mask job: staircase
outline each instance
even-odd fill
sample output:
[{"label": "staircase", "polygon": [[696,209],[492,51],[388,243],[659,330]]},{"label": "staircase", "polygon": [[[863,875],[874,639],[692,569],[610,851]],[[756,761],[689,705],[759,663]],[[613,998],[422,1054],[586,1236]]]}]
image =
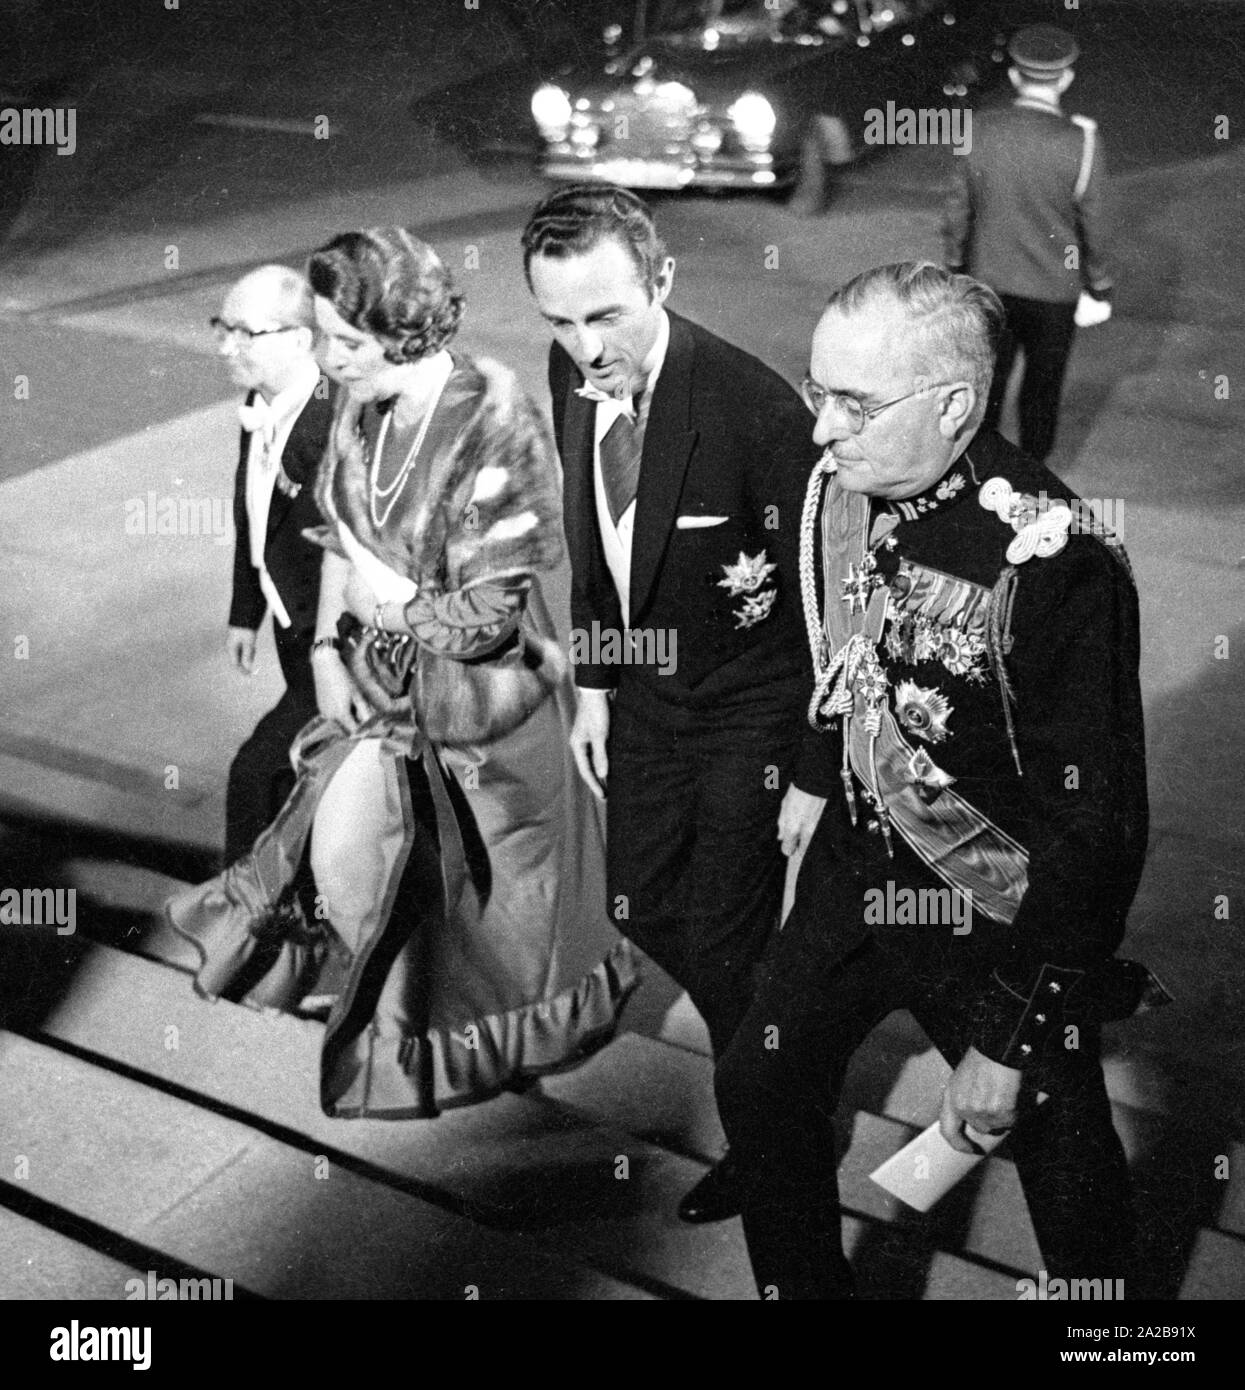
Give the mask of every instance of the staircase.
[{"label": "staircase", "polygon": [[[755,1299],[739,1221],[690,1228],[676,1220],[675,1205],[721,1148],[706,1033],[687,1000],[654,969],[629,1006],[619,1038],[585,1065],[527,1089],[426,1122],[330,1121],[317,1108],[319,1023],[198,999],[190,988],[188,948],[159,925],[154,910],[177,882],[159,872],[101,858],[70,861],[64,871],[78,888],[78,934],[59,938],[47,928],[4,929],[5,1031],[0,1031],[0,1298],[124,1298],[128,1278],[228,1277],[236,1299]],[[841,1168],[845,1237],[865,1292],[874,1298],[1016,1300],[1016,1282],[1041,1266],[1014,1169],[1004,1149],[988,1159],[927,1217],[915,1215],[870,1182],[866,1174],[934,1118],[946,1068],[912,1024],[897,1016],[876,1033],[851,1070],[840,1114],[847,1146]],[[1108,1069],[1118,1124],[1136,1170],[1155,1296],[1224,1299],[1245,1297],[1245,1148],[1198,1129],[1196,1118],[1154,1108],[1144,1056],[1113,1057]]]}]

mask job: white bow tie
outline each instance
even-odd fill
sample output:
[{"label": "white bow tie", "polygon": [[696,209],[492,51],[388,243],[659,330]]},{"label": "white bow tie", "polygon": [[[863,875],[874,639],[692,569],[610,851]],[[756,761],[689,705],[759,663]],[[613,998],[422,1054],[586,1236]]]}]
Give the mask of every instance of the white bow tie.
[{"label": "white bow tie", "polygon": [[238,416],[244,430],[250,433],[259,433],[266,443],[270,443],[274,435],[277,421],[275,413],[269,403],[261,396],[257,395],[251,404],[241,404],[238,408]]},{"label": "white bow tie", "polygon": [[594,403],[606,403],[614,405],[624,414],[633,419],[636,417],[635,398],[642,394],[643,388],[632,396],[621,398],[602,391],[599,387],[590,382],[585,382],[583,386],[576,389],[575,394]]}]

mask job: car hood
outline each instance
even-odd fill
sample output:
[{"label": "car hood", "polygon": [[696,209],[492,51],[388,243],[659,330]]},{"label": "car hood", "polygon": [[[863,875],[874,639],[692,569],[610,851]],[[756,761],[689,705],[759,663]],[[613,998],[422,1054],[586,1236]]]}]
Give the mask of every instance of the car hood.
[{"label": "car hood", "polygon": [[656,83],[679,82],[690,88],[700,102],[732,101],[745,90],[764,90],[768,81],[812,62],[832,62],[832,54],[850,45],[843,43],[803,46],[780,44],[743,46],[707,51],[650,38],[616,59],[568,65],[548,78],[574,98],[584,97],[596,102],[638,81],[635,69],[648,59],[653,65],[644,75]]}]

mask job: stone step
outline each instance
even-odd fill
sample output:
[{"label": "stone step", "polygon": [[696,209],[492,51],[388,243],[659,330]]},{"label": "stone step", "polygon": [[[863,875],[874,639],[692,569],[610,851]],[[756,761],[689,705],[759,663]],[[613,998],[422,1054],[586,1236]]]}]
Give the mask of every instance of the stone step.
[{"label": "stone step", "polygon": [[[712,1051],[707,1028],[689,996],[660,972],[669,983],[669,991],[674,996],[661,1022],[657,1035],[662,1041],[706,1057],[711,1057]],[[652,974],[657,968],[650,963],[648,968]]]},{"label": "stone step", "polygon": [[[95,941],[118,946],[184,970],[197,971],[201,958],[191,943],[172,929],[162,909],[170,896],[187,886],[184,881],[147,865],[129,864],[101,857],[80,855],[65,860],[61,866],[66,885],[76,888],[87,933]],[[136,930],[121,941],[100,922],[101,917],[121,918],[132,915]]]},{"label": "stone step", "polygon": [[1225,1158],[1228,1164],[1227,1187],[1216,1224],[1222,1231],[1245,1237],[1245,1144],[1232,1144],[1223,1155],[1215,1155],[1216,1159]]},{"label": "stone step", "polygon": [[0,805],[22,816],[30,815],[88,829],[102,827],[143,841],[155,838],[196,853],[217,849],[222,821],[223,794],[205,788],[181,799],[158,798],[154,791],[129,784],[129,767],[118,765],[114,776],[79,774],[69,766],[69,753],[65,753],[65,766],[52,761],[56,754],[19,747],[10,740],[11,747],[0,746],[0,787],[4,788]]},{"label": "stone step", "polygon": [[[854,1058],[846,1079],[841,1103],[843,1110],[873,1112],[922,1129],[937,1118],[943,1085],[951,1071],[910,1015],[900,1011],[880,1024]],[[65,862],[66,885],[76,887],[89,903],[115,915],[129,911],[146,924],[140,941],[124,945],[185,970],[198,967],[197,952],[164,922],[161,909],[169,894],[184,886],[181,881],[157,870],[82,856]],[[1132,1142],[1133,1112],[1152,1112],[1201,1130],[1206,1109],[1188,1096],[1196,1087],[1172,1084],[1169,1061],[1127,1044],[1127,1036],[1109,1041],[1103,1065],[1126,1147],[1139,1148],[1143,1139]],[[643,983],[629,1004],[621,1026],[703,1058],[711,1057],[707,1029],[688,996],[655,964],[647,961]],[[693,1120],[681,1120],[674,1104],[666,1105],[653,1139],[681,1151],[711,1157],[720,1152],[721,1134],[715,1115],[698,1112]],[[632,1100],[617,1087],[614,1098],[630,1108]]]},{"label": "stone step", "polygon": [[[0,1283],[1,1297],[126,1299],[130,1280],[171,1277],[171,1265],[192,1264],[208,1278],[233,1281],[235,1296],[243,1289],[282,1299],[367,1298],[452,1299],[469,1297],[615,1300],[645,1298],[644,1291],[534,1250],[525,1239],[488,1230],[261,1135],[237,1123],[31,1041],[0,1033],[0,1056],[7,1078],[21,1078],[2,1092],[11,1133],[28,1152],[30,1193],[91,1221],[106,1222],[122,1236],[165,1253],[170,1265],[155,1257],[150,1271],[122,1263],[11,1212],[0,1210],[4,1248],[13,1253]],[[922,1275],[926,1298],[1014,1298],[1014,1279],[936,1251]],[[867,1264],[875,1268],[880,1261],[871,1224],[850,1217],[845,1223],[845,1246],[859,1259],[864,1245],[875,1242]],[[732,1222],[717,1228],[723,1245],[730,1244]]]},{"label": "stone step", "polygon": [[[963,1253],[1031,1276],[1042,1264],[1015,1168],[1004,1148],[962,1182],[926,1218],[912,1212],[869,1181],[868,1173],[934,1118],[948,1068],[933,1049],[911,1051],[925,1041],[914,1025],[885,1028],[862,1049],[849,1075],[839,1113],[851,1136],[839,1169],[844,1209],[903,1228],[913,1246]],[[600,1123],[616,1123],[649,1140],[710,1161],[720,1153],[723,1137],[712,1094],[712,1063],[706,1055],[630,1033],[576,1071],[540,1083],[543,1097]],[[1222,1141],[1211,1132],[1190,1130],[1166,1115],[1115,1102],[1112,1113],[1133,1169],[1143,1234],[1175,1245],[1165,1254],[1147,1247],[1145,1256],[1156,1297],[1173,1297],[1181,1281],[1180,1248],[1190,1247],[1201,1227],[1240,1231],[1245,1207],[1245,1155],[1229,1144],[1230,1182],[1209,1180]],[[879,1116],[857,1106],[883,1106],[888,1113]],[[884,1087],[900,1072],[890,1096]]]},{"label": "stone step", "polygon": [[[261,1015],[223,1002],[210,1006],[192,995],[183,976],[103,946],[86,951],[67,1003],[42,1025],[49,1036],[127,1064],[143,1074],[295,1131],[315,1148],[364,1160],[383,1180],[415,1181],[426,1191],[444,1194],[481,1223],[526,1231],[546,1252],[584,1262],[647,1289],[715,1298],[755,1298],[739,1222],[688,1228],[673,1213],[679,1199],[705,1168],[616,1125],[612,1107],[626,1095],[622,1082],[633,1065],[649,1068],[648,1095],[660,1094],[663,1068],[676,1066],[686,1082],[699,1070],[701,1083],[700,1132],[682,1135],[684,1151],[715,1142],[708,1058],[628,1034],[577,1071],[541,1083],[549,1089],[541,1099],[509,1095],[445,1115],[433,1123],[342,1122],[322,1117],[314,1100],[319,1026],[306,1021]],[[904,1237],[925,1261],[931,1288],[961,1286],[971,1275],[939,1273],[951,1268],[932,1245]],[[623,1117],[660,1140],[679,1138],[673,1109],[662,1124],[643,1125],[634,1109]],[[873,1151],[905,1142],[905,1127],[883,1121]],[[596,1110],[576,1112],[575,1095],[596,1096]],[[128,1008],[118,1015],[114,1001],[123,996]]]},{"label": "stone step", "polygon": [[598,1124],[613,1125],[653,1144],[712,1163],[720,1156],[726,1145],[713,1094],[713,1063],[707,1055],[628,1031],[573,1071],[542,1079],[536,1089],[540,1095]]},{"label": "stone step", "polygon": [[[927,1218],[917,1215],[868,1179],[868,1174],[907,1142],[917,1131],[910,1125],[877,1115],[843,1109],[839,1113],[852,1128],[840,1166],[841,1199],[846,1210],[879,1222],[899,1224],[912,1233],[912,1244],[949,1252],[961,1252],[1021,1271],[1039,1268],[1038,1254],[1013,1164],[990,1158]],[[710,1058],[634,1034],[625,1034],[578,1070],[540,1082],[541,1095],[601,1124],[616,1124],[643,1138],[712,1161],[725,1143],[712,1094],[713,1067]]]},{"label": "stone step", "polygon": [[1225,1301],[1245,1301],[1245,1239],[1215,1231],[1207,1230],[1199,1233],[1192,1250],[1179,1296],[1182,1301],[1208,1300]]},{"label": "stone step", "polygon": [[[300,1272],[311,1210],[330,1210],[308,1175],[318,1154],[328,1159],[330,1175],[379,1189],[381,1205],[432,1195],[434,1216],[458,1220],[437,1200],[446,1196],[470,1216],[471,1240],[457,1230],[452,1241],[424,1232],[417,1243],[436,1252],[429,1268],[383,1267],[379,1278],[440,1280],[431,1296],[461,1297],[480,1266],[494,1277],[493,1296],[525,1296],[491,1252],[476,1252],[505,1225],[527,1234],[538,1281],[543,1258],[563,1271],[560,1297],[610,1298],[668,1294],[723,1298],[754,1298],[738,1222],[689,1229],[673,1219],[673,1204],[703,1167],[603,1125],[586,1121],[589,1097],[607,1113],[615,1106],[610,1091],[629,1070],[651,1095],[668,1089],[669,1065],[708,1102],[709,1059],[629,1034],[578,1071],[545,1081],[540,1099],[507,1096],[424,1123],[330,1122],[313,1106],[317,1025],[200,1000],[186,993],[185,976],[105,947],[85,950],[69,994],[44,1025],[50,1037],[108,1054],[140,1074],[135,1081],[60,1053],[56,1058],[92,1072],[92,1095],[110,1095],[115,1081],[132,1088],[120,1110],[146,1134],[177,1135],[177,1126],[143,1111],[142,1095],[209,1116],[217,1144],[231,1137],[218,1127],[237,1126],[249,1140],[239,1150],[194,1144],[193,1152],[212,1172],[143,1158],[137,1167],[164,1201],[141,1237],[177,1258],[282,1297],[314,1296]],[[962,1186],[966,1210],[954,1212],[955,1195],[928,1219],[915,1217],[867,1180],[867,1172],[911,1135],[911,1127],[883,1117],[857,1114],[842,1169],[846,1240],[867,1291],[893,1298],[1015,1299],[1017,1272],[1037,1266],[1012,1164],[995,1156]],[[249,1229],[230,1230],[239,1185],[257,1186],[288,1232],[283,1264],[257,1259]],[[664,1120],[646,1131],[688,1149],[705,1145],[711,1111],[701,1111],[700,1130],[680,1131],[667,1097]],[[313,1264],[330,1269],[341,1230],[331,1224]],[[76,1185],[90,1190],[96,1171],[115,1172],[117,1164],[92,1156]],[[121,1216],[126,1204],[105,1188],[98,1216]],[[340,1204],[344,1215],[373,1200],[349,1193]],[[19,1056],[5,1075],[29,1076],[35,1069]],[[177,1087],[183,1099],[144,1086],[143,1078]],[[334,1289],[355,1277],[349,1269],[332,1277]],[[124,1151],[143,1152],[127,1127]],[[644,1128],[644,1114],[631,1110],[625,1120]],[[42,1090],[55,1093],[61,1082],[43,1077]],[[68,1135],[52,1135],[53,1148],[69,1146]],[[27,1130],[34,1134],[43,1117],[35,1110]],[[236,1107],[227,1117],[202,1107]],[[418,1196],[391,1189],[404,1181]],[[380,1228],[396,1219],[382,1209]],[[451,1245],[467,1263],[448,1259]],[[1204,1277],[1214,1279],[1226,1255]],[[582,1077],[584,1094],[568,1084]]]},{"label": "stone step", "polygon": [[145,1277],[145,1273],[14,1211],[0,1208],[0,1249],[5,1253],[0,1264],[0,1298],[7,1300],[51,1300],[124,1299],[126,1280]]},{"label": "stone step", "polygon": [[[937,1252],[929,1266],[923,1291],[918,1296],[927,1301],[1016,1301],[1018,1296],[1017,1279],[1012,1273],[996,1271],[944,1252]],[[891,1276],[885,1283],[874,1290],[873,1296],[895,1300],[909,1297]],[[858,1266],[862,1262],[858,1251],[854,1256]]]},{"label": "stone step", "polygon": [[510,1094],[424,1122],[342,1121],[325,1118],[317,1106],[320,1025],[284,1016],[267,1016],[224,1002],[209,1004],[193,996],[188,978],[155,963],[105,947],[87,946],[61,1002],[40,1024],[41,1035],[133,1069],[141,1078],[176,1089],[201,1104],[214,1104],[307,1150],[361,1163],[381,1181],[403,1183],[491,1227],[526,1231],[543,1250],[662,1294],[735,1299],[753,1294],[739,1223],[688,1228],[674,1216],[679,1198],[704,1173],[704,1166],[612,1128],[576,1118],[551,1105]]},{"label": "stone step", "polygon": [[[562,1255],[550,1256],[524,1236],[490,1229],[332,1162],[330,1158],[278,1141],[242,1123],[38,1042],[0,1032],[0,1086],[7,1138],[27,1162],[26,1188],[32,1195],[245,1289],[273,1298],[642,1298],[647,1296]],[[92,1261],[93,1277],[106,1286],[109,1272]],[[103,1297],[124,1297],[124,1279]],[[121,1266],[111,1274],[134,1277]]]},{"label": "stone step", "polygon": [[[701,1021],[687,999],[661,972],[651,971],[639,994],[650,993],[649,1030],[665,1041],[627,1033],[580,1069],[542,1083],[543,1096],[614,1135],[607,1159],[639,1159],[646,1187],[656,1182],[662,1199],[657,1217],[670,1217],[679,1197],[703,1169],[655,1169],[650,1155],[627,1138],[708,1162],[717,1156],[724,1141],[712,1096],[712,1068]],[[867,1181],[866,1172],[904,1142],[909,1132],[872,1125],[871,1109],[911,1127],[933,1119],[947,1068],[910,1018],[898,1014],[879,1029],[854,1062],[845,1087],[842,1115],[864,1109],[853,1121],[853,1144],[844,1157],[842,1180],[845,1206],[881,1221],[899,1220],[907,1231],[912,1215]],[[1002,1171],[986,1164],[933,1212],[928,1228],[914,1229],[910,1239],[1031,1272],[1039,1263],[1014,1168],[1003,1159]],[[127,871],[136,883],[89,864],[75,875],[92,898],[112,906],[134,897],[149,914],[175,880],[145,871]],[[1116,1122],[1134,1165],[1173,1143],[1171,1123],[1159,1115],[1116,1104]],[[1221,1200],[1187,1215],[1189,1240],[1199,1225],[1241,1228],[1244,1160],[1233,1159],[1233,1180]],[[676,1224],[661,1235],[671,1258],[653,1258],[650,1271],[638,1271],[625,1263],[621,1272],[663,1279],[683,1261],[685,1229]],[[181,940],[151,929],[140,949],[155,956],[179,956]],[[749,1286],[737,1269],[722,1287],[712,1279],[686,1291],[712,1297],[732,1296],[726,1288]],[[590,1220],[597,1250],[616,1273],[609,1242]],[[614,1215],[607,1234],[622,1244],[629,1225]],[[1137,1088],[1115,1087],[1134,1100],[1146,1098]],[[1163,1183],[1161,1172],[1150,1179],[1156,1198]],[[866,1168],[855,1150],[872,1156]],[[340,1123],[326,1121],[332,1133],[340,1133]],[[1175,1147],[1189,1149],[1183,1135]]]},{"label": "stone step", "polygon": [[913,1241],[909,1232],[892,1225],[882,1225],[848,1216],[843,1221],[844,1250],[851,1261],[861,1296],[869,1300],[942,1301],[946,1300],[1007,1301],[1017,1299],[1017,1276],[1014,1272],[995,1269],[969,1259]]}]

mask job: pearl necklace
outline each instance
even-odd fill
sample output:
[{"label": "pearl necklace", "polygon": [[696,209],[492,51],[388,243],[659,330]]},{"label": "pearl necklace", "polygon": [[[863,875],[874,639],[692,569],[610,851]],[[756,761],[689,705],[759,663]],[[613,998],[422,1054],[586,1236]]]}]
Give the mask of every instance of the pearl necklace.
[{"label": "pearl necklace", "polygon": [[[386,524],[426,437],[437,402],[434,398],[426,411],[417,434],[395,479],[386,487],[382,488],[378,484],[380,462],[389,427],[394,411],[390,409],[383,417],[373,452],[370,472],[369,505],[372,522],[379,532]],[[378,500],[386,503],[382,514],[378,515],[377,506]]]}]

